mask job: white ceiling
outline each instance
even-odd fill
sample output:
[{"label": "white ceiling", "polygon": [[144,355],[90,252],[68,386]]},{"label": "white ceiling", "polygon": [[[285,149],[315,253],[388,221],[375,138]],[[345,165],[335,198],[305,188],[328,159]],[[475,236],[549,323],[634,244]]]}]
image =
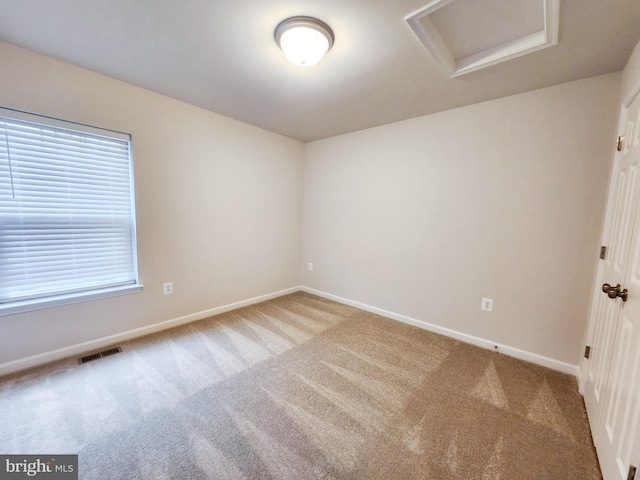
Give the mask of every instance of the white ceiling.
[{"label": "white ceiling", "polygon": [[[431,3],[425,0],[0,0],[0,39],[48,55],[302,141],[309,141],[557,84],[621,70],[640,38],[640,0],[561,0],[558,45],[453,79],[447,79],[404,18]],[[289,65],[273,40],[273,30],[282,19],[295,15],[312,15],[330,24],[335,34],[335,45],[321,63],[308,69]],[[495,38],[500,41],[522,26],[533,28],[528,11],[531,0],[454,0],[462,2],[437,16],[438,28],[461,40],[454,48],[463,53],[473,48],[464,32],[474,35],[487,28],[471,28],[473,22],[494,27],[495,17],[481,18],[492,9],[480,7],[505,1],[508,22]]]}]

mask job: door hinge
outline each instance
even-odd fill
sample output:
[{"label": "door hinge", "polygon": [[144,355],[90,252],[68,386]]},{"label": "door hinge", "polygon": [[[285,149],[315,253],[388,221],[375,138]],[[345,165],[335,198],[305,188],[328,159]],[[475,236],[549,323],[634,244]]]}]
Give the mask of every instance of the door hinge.
[{"label": "door hinge", "polygon": [[617,139],[617,144],[616,148],[618,152],[622,151],[623,147],[624,137],[622,136],[618,136]]},{"label": "door hinge", "polygon": [[601,246],[600,250],[600,254],[599,258],[603,260],[605,259],[606,255],[607,247],[605,246]]},{"label": "door hinge", "polygon": [[635,466],[630,466],[628,475],[627,480],[635,480],[636,468]]},{"label": "door hinge", "polygon": [[585,348],[585,352],[584,357],[588,359],[590,355],[590,351],[591,347],[590,346],[586,346]]}]

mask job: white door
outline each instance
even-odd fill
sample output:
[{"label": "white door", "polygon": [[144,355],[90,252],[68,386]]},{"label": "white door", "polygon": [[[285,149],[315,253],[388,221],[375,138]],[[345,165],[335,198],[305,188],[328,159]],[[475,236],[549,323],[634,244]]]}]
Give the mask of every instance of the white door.
[{"label": "white door", "polygon": [[[627,266],[635,213],[640,187],[640,175],[637,154],[634,162],[628,146],[629,135],[625,135],[623,151],[617,156],[612,177],[612,191],[609,198],[611,205],[608,209],[606,235],[607,239],[603,243],[608,246],[605,258],[599,268],[593,299],[589,333],[587,343],[590,347],[589,360],[584,362],[582,375],[584,383],[582,390],[589,417],[592,434],[596,442],[603,406],[604,394],[609,374],[620,306],[623,302],[619,299],[611,300],[602,290],[602,285],[607,283],[613,286],[623,284]],[[631,113],[631,108],[622,111],[621,125],[625,124]],[[632,131],[633,127],[628,125],[627,129]],[[638,100],[632,106],[638,107]]]},{"label": "white door", "polygon": [[[620,297],[608,302],[618,304],[619,311],[610,370],[603,397],[603,409],[600,415],[600,425],[597,436],[596,443],[604,480],[624,480],[628,478],[630,466],[640,467],[640,445],[638,439],[640,428],[640,210],[636,207],[633,213],[634,219],[625,277],[621,288],[628,290],[627,302],[623,302]],[[624,161],[635,174],[640,163],[640,96],[637,96],[629,108],[627,118],[627,129],[624,141],[623,154]]]},{"label": "white door", "polygon": [[[624,111],[621,125],[626,125],[622,151],[617,157],[613,177],[615,191],[609,199],[615,201],[608,215],[609,251],[599,270],[592,311],[588,341],[591,347],[590,359],[582,365],[586,376],[583,392],[604,480],[628,480],[631,466],[640,467],[640,233],[640,210],[638,206],[638,194],[640,187],[640,95],[628,107]],[[620,283],[620,293],[627,289],[627,302],[620,296],[615,296],[615,287]],[[609,284],[614,289],[611,297],[602,291],[602,284]]]}]

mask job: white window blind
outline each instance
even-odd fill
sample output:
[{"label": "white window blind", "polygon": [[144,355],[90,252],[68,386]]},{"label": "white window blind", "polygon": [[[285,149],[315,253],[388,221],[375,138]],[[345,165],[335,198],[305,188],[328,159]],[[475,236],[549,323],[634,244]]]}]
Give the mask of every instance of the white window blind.
[{"label": "white window blind", "polygon": [[137,283],[135,223],[132,168],[130,152],[130,135],[123,134],[4,109],[0,109],[0,304],[84,292]]}]

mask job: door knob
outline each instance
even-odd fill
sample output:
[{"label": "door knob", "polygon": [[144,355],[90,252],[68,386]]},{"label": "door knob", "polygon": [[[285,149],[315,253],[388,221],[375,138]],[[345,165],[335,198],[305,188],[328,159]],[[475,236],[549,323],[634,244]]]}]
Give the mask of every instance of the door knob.
[{"label": "door knob", "polygon": [[626,289],[621,290],[621,286],[622,285],[618,284],[614,287],[607,283],[602,285],[602,291],[607,294],[609,298],[614,299],[618,297],[622,298],[623,302],[626,302],[628,297],[628,290]]},{"label": "door knob", "polygon": [[617,286],[613,287],[610,284],[606,283],[602,285],[602,291],[608,295],[612,299],[616,298],[621,284],[617,284]]},{"label": "door knob", "polygon": [[626,289],[621,290],[623,291],[618,290],[617,292],[617,296],[621,298],[623,302],[626,302],[628,298],[628,290]]}]

